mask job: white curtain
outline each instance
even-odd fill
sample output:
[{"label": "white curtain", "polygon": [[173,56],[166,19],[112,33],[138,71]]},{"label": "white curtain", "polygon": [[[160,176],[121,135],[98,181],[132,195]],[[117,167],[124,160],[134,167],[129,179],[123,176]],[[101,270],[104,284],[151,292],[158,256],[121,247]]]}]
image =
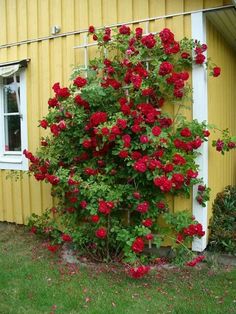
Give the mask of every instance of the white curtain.
[{"label": "white curtain", "polygon": [[11,76],[19,70],[20,64],[16,64],[16,65],[3,66],[1,67],[0,65],[0,77],[6,77]]}]

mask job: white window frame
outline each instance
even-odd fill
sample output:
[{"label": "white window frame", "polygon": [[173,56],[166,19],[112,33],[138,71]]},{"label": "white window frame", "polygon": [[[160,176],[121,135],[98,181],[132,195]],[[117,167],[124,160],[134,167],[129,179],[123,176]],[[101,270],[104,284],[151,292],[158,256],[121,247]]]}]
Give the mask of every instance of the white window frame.
[{"label": "white window frame", "polygon": [[20,111],[21,119],[20,117],[21,123],[21,151],[14,153],[15,152],[10,152],[6,154],[4,147],[5,138],[4,122],[3,117],[4,119],[4,103],[3,90],[3,86],[4,85],[0,84],[0,169],[13,170],[28,170],[28,160],[24,157],[23,152],[24,149],[27,149],[28,145],[27,118],[27,107],[26,86],[26,67],[21,67],[18,74],[20,77]]}]

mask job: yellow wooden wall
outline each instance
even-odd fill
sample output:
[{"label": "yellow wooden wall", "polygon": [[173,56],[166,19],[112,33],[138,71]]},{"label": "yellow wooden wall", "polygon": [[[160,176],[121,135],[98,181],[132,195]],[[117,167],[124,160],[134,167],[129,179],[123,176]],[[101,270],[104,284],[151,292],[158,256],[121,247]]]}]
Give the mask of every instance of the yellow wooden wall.
[{"label": "yellow wooden wall", "polygon": [[[236,80],[236,51],[230,47],[221,34],[216,30],[212,24],[208,21],[207,24],[207,31],[208,53],[212,60],[222,68],[222,74],[217,79],[213,78],[208,78],[208,99],[209,123],[215,125],[220,129],[224,129],[229,128],[230,133],[236,135],[236,88],[235,84]],[[236,185],[236,158],[235,151],[228,152],[223,156],[215,151],[215,148],[209,146],[209,185],[212,190],[209,205],[209,219],[211,215],[212,202],[215,200],[216,193],[221,192],[226,185],[232,184]],[[221,134],[217,132],[212,134],[212,139],[218,139]]]},{"label": "yellow wooden wall", "polygon": [[[0,19],[1,23],[0,38],[0,45],[16,42],[28,39],[34,39],[50,35],[51,26],[56,25],[61,26],[61,32],[65,32],[84,29],[91,25],[100,26],[157,16],[218,6],[231,3],[230,0],[100,0],[0,0]],[[61,38],[57,38],[29,44],[24,44],[10,48],[0,49],[0,62],[12,61],[27,58],[31,59],[27,71],[27,93],[29,149],[34,152],[39,144],[40,136],[44,134],[37,126],[39,119],[47,112],[47,100],[52,95],[50,87],[53,83],[58,81],[66,85],[71,72],[71,65],[80,64],[84,62],[82,50],[74,50],[73,46],[83,43],[83,35],[71,35]],[[25,176],[22,181],[6,180],[6,171],[1,170],[0,175],[0,221],[6,221],[20,223],[26,223],[29,216],[32,212],[41,213],[43,209],[52,205],[49,186],[37,182],[32,178]],[[156,21],[150,23],[150,31],[157,31],[165,27],[171,28],[175,33],[177,39],[191,36],[191,27],[190,14]],[[175,211],[190,208],[191,201],[185,201],[177,198],[170,202]],[[192,112],[188,112],[189,119]]]}]

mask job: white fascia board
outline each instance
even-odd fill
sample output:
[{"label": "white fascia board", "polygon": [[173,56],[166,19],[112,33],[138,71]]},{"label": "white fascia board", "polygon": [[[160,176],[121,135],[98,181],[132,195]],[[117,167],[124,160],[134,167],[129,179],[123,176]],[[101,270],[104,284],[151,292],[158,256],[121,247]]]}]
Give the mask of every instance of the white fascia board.
[{"label": "white fascia board", "polygon": [[[201,65],[193,65],[192,72],[193,101],[193,119],[196,119],[201,122],[204,121],[208,121],[208,106],[207,83],[207,74],[206,67]],[[202,207],[196,200],[197,186],[193,186],[193,200],[192,205],[193,211],[193,215],[198,222],[202,224],[205,235],[201,238],[194,238],[192,245],[192,251],[202,252],[206,248],[207,244],[208,219],[207,218],[208,211],[208,207]],[[202,43],[206,43],[206,24],[204,12],[192,13],[191,16],[192,38],[198,40]],[[199,151],[201,155],[197,157],[196,161],[199,166],[199,177],[203,177],[204,184],[208,185],[208,143],[204,142]],[[205,56],[207,57],[205,52]]]}]

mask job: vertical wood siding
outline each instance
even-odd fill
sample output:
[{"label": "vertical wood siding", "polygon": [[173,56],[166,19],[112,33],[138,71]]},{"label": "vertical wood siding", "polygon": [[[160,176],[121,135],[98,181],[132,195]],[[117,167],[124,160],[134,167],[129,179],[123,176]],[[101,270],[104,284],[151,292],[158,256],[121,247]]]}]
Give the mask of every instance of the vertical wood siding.
[{"label": "vertical wood siding", "polygon": [[[216,0],[96,0],[0,0],[0,18],[1,24],[0,45],[28,39],[33,39],[50,35],[52,25],[60,25],[62,33],[70,31],[85,29],[90,25],[100,26],[150,17],[216,6],[230,3],[230,1]],[[29,149],[34,152],[39,144],[40,138],[45,132],[38,128],[38,121],[47,111],[47,100],[52,94],[51,85],[58,80],[63,85],[68,84],[72,66],[84,63],[84,55],[82,50],[72,48],[82,43],[84,34],[68,36],[30,44],[25,44],[15,47],[0,49],[0,62],[4,62],[27,58],[31,59],[27,69],[27,88],[28,134]],[[53,202],[50,196],[50,185],[39,183],[25,175],[21,181],[16,182],[12,179],[5,180],[7,172],[2,170],[0,174],[0,221],[6,221],[20,223],[25,223],[32,212],[40,214],[43,209],[52,206]],[[150,31],[157,31],[165,27],[169,27],[175,32],[177,39],[187,36],[191,36],[190,16],[180,16],[172,18],[164,19],[150,23]],[[176,198],[171,200],[172,206],[176,211],[190,208],[192,201]],[[96,47],[90,51],[90,57],[96,53]],[[191,119],[191,110],[186,113]],[[227,163],[233,158],[228,157]],[[228,118],[233,120],[232,115]]]},{"label": "vertical wood siding", "polygon": [[[236,76],[236,71],[235,52],[218,32],[209,21],[207,24],[207,31],[208,53],[214,62],[222,68],[222,75],[216,79],[212,78],[208,78],[208,99],[209,123],[215,125],[220,129],[224,129],[229,128],[230,134],[236,134],[236,90],[235,86]],[[225,186],[231,184],[236,184],[236,158],[235,151],[228,152],[223,157],[220,153],[216,153],[215,148],[209,147],[209,185],[212,189],[211,195],[211,199],[209,203],[209,219],[211,215],[211,206],[217,193],[222,191]],[[217,140],[219,135],[219,134],[212,134],[212,139]]]}]

